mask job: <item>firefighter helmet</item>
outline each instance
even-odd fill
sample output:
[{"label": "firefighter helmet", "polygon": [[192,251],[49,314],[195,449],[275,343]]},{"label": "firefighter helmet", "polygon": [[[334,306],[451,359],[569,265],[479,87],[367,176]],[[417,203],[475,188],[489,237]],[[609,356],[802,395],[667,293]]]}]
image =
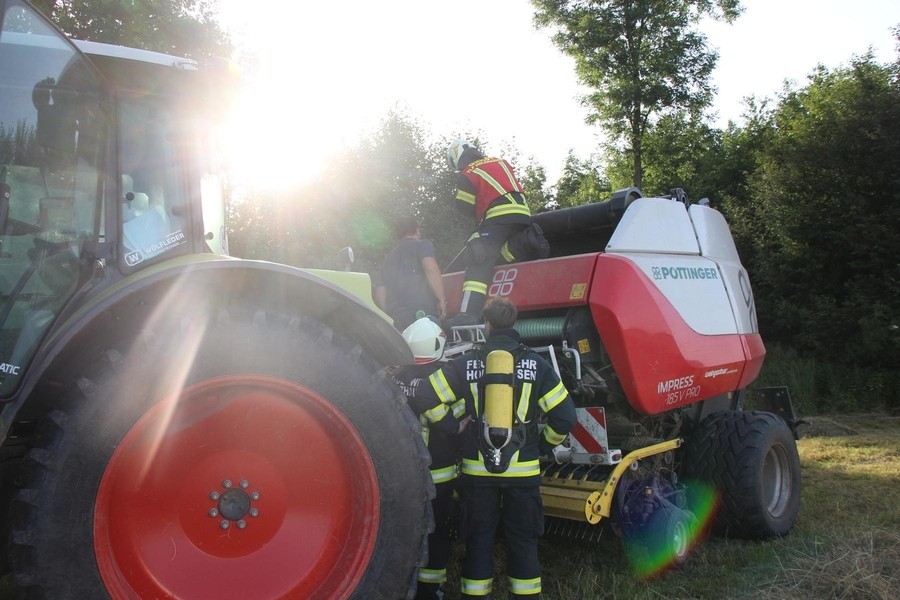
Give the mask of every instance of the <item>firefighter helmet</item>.
[{"label": "firefighter helmet", "polygon": [[452,168],[459,170],[459,162],[465,150],[469,149],[473,149],[477,150],[476,146],[470,142],[462,139],[454,139],[451,143],[448,149],[448,158]]},{"label": "firefighter helmet", "polygon": [[427,316],[415,321],[402,332],[402,336],[412,351],[416,364],[426,364],[439,359],[443,354],[446,337],[441,327]]}]

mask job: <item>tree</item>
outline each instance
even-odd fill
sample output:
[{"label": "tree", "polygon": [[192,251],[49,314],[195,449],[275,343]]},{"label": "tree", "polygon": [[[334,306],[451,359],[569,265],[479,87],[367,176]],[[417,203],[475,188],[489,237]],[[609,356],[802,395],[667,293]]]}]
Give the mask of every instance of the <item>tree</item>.
[{"label": "tree", "polygon": [[521,167],[515,165],[517,177],[525,190],[526,201],[533,214],[541,211],[553,204],[554,200],[553,194],[546,188],[547,176],[544,167],[532,160],[524,163]]},{"label": "tree", "polygon": [[458,251],[469,232],[463,218],[452,210],[454,175],[447,166],[446,151],[450,140],[429,143],[424,129],[413,118],[401,112],[390,112],[373,134],[335,160],[321,187],[328,190],[334,206],[344,206],[349,214],[338,218],[338,227],[349,244],[361,250],[360,254],[364,261],[360,266],[374,274],[394,242],[389,226],[396,216],[410,214],[418,218],[423,236],[434,240],[439,264],[443,266],[452,258],[452,246]]},{"label": "tree", "polygon": [[570,150],[566,160],[563,171],[556,185],[555,203],[549,208],[562,208],[575,206],[603,200],[612,189],[609,181],[603,175],[599,166],[590,160],[579,160]]},{"label": "tree", "polygon": [[897,65],[878,65],[871,53],[854,59],[849,67],[829,71],[820,65],[804,89],[785,91],[771,117],[772,136],[760,150],[755,171],[747,181],[754,199],[742,218],[753,222],[756,251],[751,267],[754,273],[762,325],[773,334],[771,339],[784,341],[826,360],[895,371],[900,357],[900,269],[897,258],[900,252],[900,69]]},{"label": "tree", "polygon": [[0,174],[0,182],[3,182],[6,174],[6,165],[25,164],[33,165],[40,164],[41,149],[37,141],[36,128],[27,124],[24,120],[20,120],[12,127],[8,129],[4,124],[0,122],[0,165],[4,165]]},{"label": "tree", "polygon": [[535,24],[539,27],[555,27],[553,39],[562,51],[575,59],[577,74],[581,82],[596,91],[583,100],[591,110],[588,121],[601,124],[613,140],[626,144],[625,150],[631,158],[634,186],[641,187],[644,181],[642,141],[648,126],[655,117],[675,111],[698,113],[710,104],[713,91],[708,81],[718,58],[717,53],[707,48],[705,35],[693,28],[704,15],[731,22],[741,13],[740,0],[531,0],[536,9]]},{"label": "tree", "polygon": [[[683,188],[693,200],[712,193],[701,183],[704,173],[704,162],[720,143],[720,132],[711,128],[695,116],[678,110],[664,115],[648,126],[644,134],[642,145],[643,174],[641,189],[648,195],[668,194],[673,188]],[[632,182],[633,168],[628,156],[614,149],[608,149],[606,157],[606,173],[616,188],[626,187]]]},{"label": "tree", "polygon": [[703,174],[704,187],[714,206],[722,211],[729,223],[737,247],[744,264],[750,267],[752,280],[756,280],[753,266],[757,261],[757,253],[766,253],[766,248],[757,243],[767,225],[768,215],[758,213],[759,206],[754,200],[750,182],[755,175],[765,150],[772,142],[778,131],[774,125],[773,112],[767,100],[759,101],[754,98],[747,98],[747,109],[744,114],[744,125],[740,127],[731,122],[725,130],[716,132],[716,144],[706,150],[703,162],[705,166]]},{"label": "tree", "polygon": [[85,0],[77,2],[70,0],[34,0],[33,5],[72,38],[119,45],[166,53],[196,59],[202,59],[215,56],[228,57],[231,53],[231,42],[216,20],[216,0]]},{"label": "tree", "polygon": [[233,204],[230,219],[231,251],[238,256],[271,260],[304,267],[337,268],[336,258],[341,247],[352,246],[357,260],[354,269],[375,275],[394,242],[390,224],[398,215],[412,215],[418,218],[424,236],[434,241],[439,264],[444,267],[462,247],[475,224],[452,208],[456,173],[448,168],[445,152],[450,140],[427,141],[425,132],[415,120],[400,112],[389,112],[372,134],[332,157],[325,173],[316,180],[276,195],[249,190],[244,201]]}]

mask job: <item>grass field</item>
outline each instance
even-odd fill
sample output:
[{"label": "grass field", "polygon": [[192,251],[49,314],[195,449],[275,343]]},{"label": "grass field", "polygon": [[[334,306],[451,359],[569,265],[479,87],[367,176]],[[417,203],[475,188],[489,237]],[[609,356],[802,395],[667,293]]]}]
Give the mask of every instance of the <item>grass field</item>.
[{"label": "grass field", "polygon": [[[648,579],[636,576],[619,541],[611,535],[592,540],[547,537],[541,541],[544,589],[541,600],[657,600],[661,599],[820,600],[900,600],[900,418],[880,415],[811,418],[799,445],[802,467],[802,498],[799,518],[794,531],[787,537],[760,543],[710,537],[697,547],[685,567]],[[502,571],[503,549],[498,545],[495,598],[504,598],[505,577]],[[451,564],[450,599],[458,597],[456,588],[458,562]],[[0,600],[8,598],[0,581]]]},{"label": "grass field", "polygon": [[[547,537],[541,541],[544,592],[541,600],[765,599],[770,600],[900,600],[900,418],[870,415],[835,419],[824,417],[811,418],[799,445],[802,469],[802,492],[799,519],[790,536],[760,543],[711,537],[698,546],[685,566],[647,580],[636,575],[620,542],[610,534],[592,541]],[[504,599],[505,575],[495,578],[495,597]],[[497,569],[502,570],[502,545],[498,550]],[[458,597],[453,579],[450,598]]]}]

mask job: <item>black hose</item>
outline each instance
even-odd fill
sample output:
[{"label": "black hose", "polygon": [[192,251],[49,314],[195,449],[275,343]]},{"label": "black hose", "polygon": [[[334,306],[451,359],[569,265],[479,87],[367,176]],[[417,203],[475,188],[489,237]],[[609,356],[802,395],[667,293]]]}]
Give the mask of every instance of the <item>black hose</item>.
[{"label": "black hose", "polygon": [[638,188],[626,188],[614,192],[612,196],[605,201],[539,213],[533,216],[534,223],[539,224],[548,238],[564,238],[576,233],[615,227],[628,205],[634,200],[643,196]]}]

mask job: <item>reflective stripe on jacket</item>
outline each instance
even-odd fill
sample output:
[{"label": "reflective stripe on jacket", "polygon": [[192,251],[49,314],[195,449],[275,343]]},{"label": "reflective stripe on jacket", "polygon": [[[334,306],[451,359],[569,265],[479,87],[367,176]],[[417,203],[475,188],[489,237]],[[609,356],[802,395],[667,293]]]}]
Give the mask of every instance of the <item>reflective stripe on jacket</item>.
[{"label": "reflective stripe on jacket", "polygon": [[434,484],[443,483],[455,479],[458,473],[459,445],[457,433],[459,420],[464,416],[465,405],[463,400],[439,405],[430,404],[426,406],[420,398],[422,389],[431,389],[427,382],[427,377],[443,363],[435,362],[421,365],[404,365],[393,376],[394,380],[401,388],[406,396],[410,408],[418,417],[422,427],[421,434],[431,456],[431,473]]},{"label": "reflective stripe on jacket", "polygon": [[511,166],[506,160],[498,158],[482,158],[471,163],[461,171],[461,185],[457,193],[457,200],[474,207],[475,217],[478,222],[484,219],[513,214],[530,216],[530,210],[525,202],[524,189],[517,179]]},{"label": "reflective stripe on jacket", "polygon": [[[524,445],[513,455],[506,472],[499,474],[489,473],[484,464],[484,459],[474,438],[476,431],[463,436],[463,454],[462,473],[480,478],[492,477],[513,478],[540,478],[539,458],[542,448],[548,450],[562,441],[576,422],[574,403],[551,365],[533,350],[527,349],[519,357],[514,370],[517,393],[515,411],[518,422],[535,425],[525,429],[528,433]],[[452,360],[428,378],[430,385],[420,386],[419,398],[427,409],[433,410],[442,404],[451,405],[461,398],[465,398],[467,414],[476,419],[483,407],[479,394],[479,384],[484,372],[484,362],[474,351]],[[519,335],[514,329],[493,331],[484,349],[484,356],[492,350],[500,349],[512,352],[519,348]],[[547,425],[538,435],[537,420],[541,412],[547,416]]]}]

